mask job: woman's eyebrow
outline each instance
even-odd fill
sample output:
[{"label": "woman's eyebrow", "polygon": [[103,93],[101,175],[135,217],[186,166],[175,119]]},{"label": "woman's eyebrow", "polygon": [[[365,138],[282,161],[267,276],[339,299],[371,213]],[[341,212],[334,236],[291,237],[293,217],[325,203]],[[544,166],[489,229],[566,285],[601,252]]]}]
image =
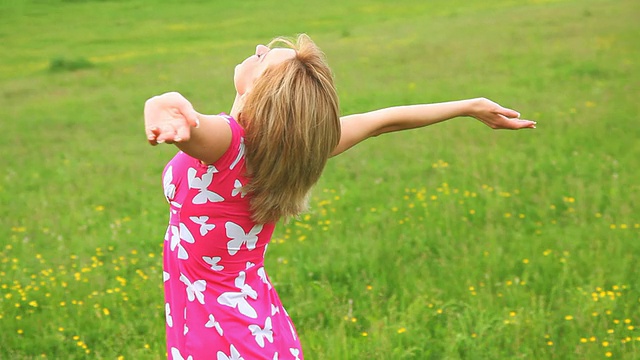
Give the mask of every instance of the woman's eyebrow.
[{"label": "woman's eyebrow", "polygon": [[260,60],[258,61],[262,62],[267,55],[268,54],[270,53],[272,49],[270,47],[269,50],[266,52],[262,54],[261,53]]}]

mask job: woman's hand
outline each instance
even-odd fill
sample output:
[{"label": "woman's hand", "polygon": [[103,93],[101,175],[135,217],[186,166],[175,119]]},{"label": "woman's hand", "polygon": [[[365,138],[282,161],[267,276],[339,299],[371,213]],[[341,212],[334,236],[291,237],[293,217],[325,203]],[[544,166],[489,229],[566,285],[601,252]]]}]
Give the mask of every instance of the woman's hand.
[{"label": "woman's hand", "polygon": [[493,101],[483,98],[473,99],[468,115],[482,122],[493,129],[510,129],[514,130],[526,128],[535,128],[536,122],[528,120],[520,119],[520,115],[517,111],[503,107]]},{"label": "woman's hand", "polygon": [[179,93],[175,92],[170,92],[148,99],[145,103],[144,113],[145,127],[148,142],[152,145],[156,145],[160,143],[171,143],[185,141],[189,140],[191,133],[191,127],[199,127],[198,113],[194,109],[191,103]]}]

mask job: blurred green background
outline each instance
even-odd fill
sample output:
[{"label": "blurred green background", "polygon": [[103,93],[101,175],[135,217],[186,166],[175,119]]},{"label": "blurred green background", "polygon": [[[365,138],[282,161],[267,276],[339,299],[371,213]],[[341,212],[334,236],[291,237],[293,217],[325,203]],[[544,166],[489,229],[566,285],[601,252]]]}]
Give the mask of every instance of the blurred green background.
[{"label": "blurred green background", "polygon": [[165,359],[161,256],[167,213],[160,182],[161,169],[176,151],[172,146],[148,147],[143,133],[142,108],[146,98],[168,91],[181,91],[203,114],[229,111],[233,99],[232,68],[255,50],[255,45],[281,35],[309,34],[326,53],[334,71],[344,115],[400,104],[427,103],[483,96],[520,111],[523,117],[539,121],[536,131],[493,131],[470,119],[458,119],[424,129],[386,135],[368,141],[331,161],[314,192],[311,211],[292,223],[279,226],[267,256],[267,269],[299,331],[307,359],[635,359],[640,357],[640,284],[637,273],[640,250],[640,184],[638,126],[640,3],[632,0],[361,1],[93,1],[15,0],[0,3],[0,152],[0,359]]}]

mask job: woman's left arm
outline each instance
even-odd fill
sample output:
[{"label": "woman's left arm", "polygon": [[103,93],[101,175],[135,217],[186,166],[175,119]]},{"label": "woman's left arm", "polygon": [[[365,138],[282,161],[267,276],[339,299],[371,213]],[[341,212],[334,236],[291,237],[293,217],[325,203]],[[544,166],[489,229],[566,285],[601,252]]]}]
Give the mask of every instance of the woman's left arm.
[{"label": "woman's left arm", "polygon": [[152,145],[163,143],[175,144],[181,150],[191,156],[209,164],[213,163],[221,157],[230,145],[232,136],[230,127],[226,119],[217,115],[205,115],[197,113],[192,105],[187,99],[177,92],[171,92],[152,97],[146,101],[144,110],[145,124],[145,131],[147,135],[147,141]]},{"label": "woman's left arm", "polygon": [[439,103],[391,107],[360,114],[345,116],[341,118],[341,139],[332,156],[338,155],[355,145],[371,137],[386,133],[423,127],[454,118],[464,116],[472,117],[482,122],[493,129],[510,129],[535,128],[535,121],[519,119],[520,114],[514,110],[505,108],[494,102],[484,98],[473,99]]}]

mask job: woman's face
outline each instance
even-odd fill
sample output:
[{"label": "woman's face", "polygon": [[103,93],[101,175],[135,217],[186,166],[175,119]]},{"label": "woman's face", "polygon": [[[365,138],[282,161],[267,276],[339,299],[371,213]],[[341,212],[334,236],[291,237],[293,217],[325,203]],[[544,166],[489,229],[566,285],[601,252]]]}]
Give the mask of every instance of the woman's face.
[{"label": "woman's face", "polygon": [[251,89],[255,80],[270,66],[278,64],[285,60],[293,58],[296,54],[295,50],[288,48],[277,48],[271,49],[264,45],[257,45],[255,53],[236,66],[234,76],[234,84],[239,95],[243,95]]}]

